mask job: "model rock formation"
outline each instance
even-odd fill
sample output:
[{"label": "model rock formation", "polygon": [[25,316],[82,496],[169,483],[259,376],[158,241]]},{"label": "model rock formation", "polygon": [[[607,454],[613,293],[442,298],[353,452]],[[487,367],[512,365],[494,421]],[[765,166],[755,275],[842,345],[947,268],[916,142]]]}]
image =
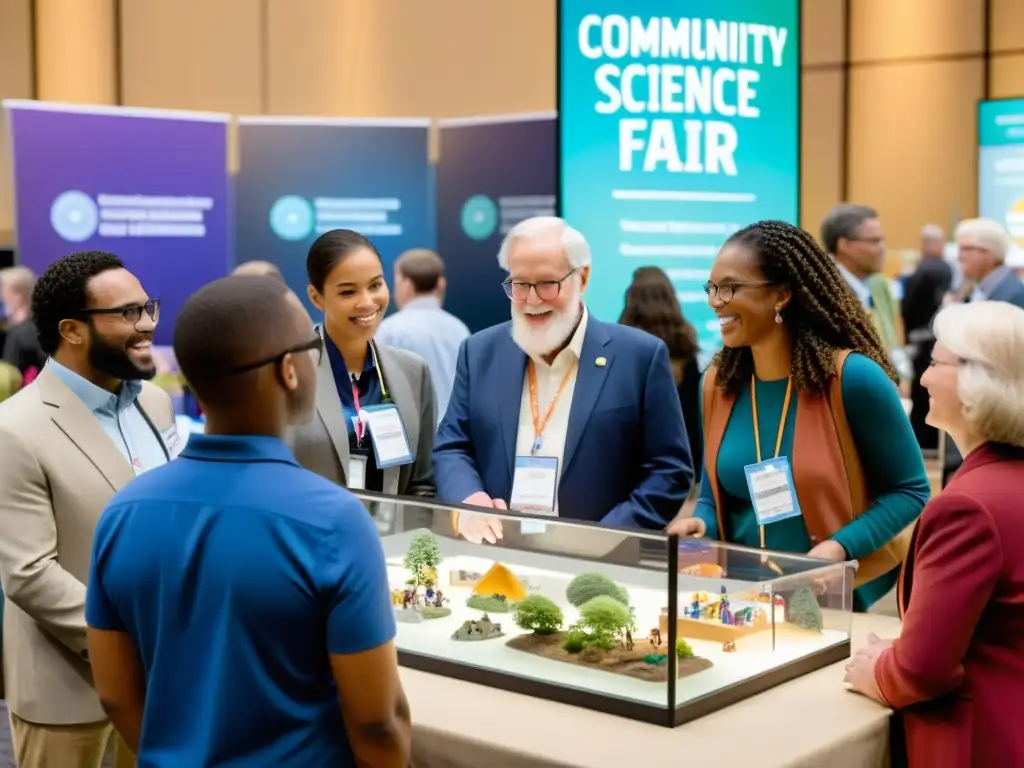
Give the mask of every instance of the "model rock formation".
[{"label": "model rock formation", "polygon": [[486,613],[480,620],[470,620],[463,623],[463,625],[452,634],[451,639],[457,641],[480,641],[500,637],[504,634],[501,629],[501,624],[493,622]]},{"label": "model rock formation", "polygon": [[489,597],[501,596],[509,603],[515,603],[525,598],[528,593],[526,586],[505,566],[496,562],[477,582],[473,589],[474,596]]}]

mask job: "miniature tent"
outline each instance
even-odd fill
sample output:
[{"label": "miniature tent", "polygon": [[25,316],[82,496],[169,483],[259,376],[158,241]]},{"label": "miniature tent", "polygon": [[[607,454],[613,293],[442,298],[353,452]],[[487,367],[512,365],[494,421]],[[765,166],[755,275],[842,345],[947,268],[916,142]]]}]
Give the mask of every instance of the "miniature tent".
[{"label": "miniature tent", "polygon": [[474,594],[482,596],[490,596],[501,595],[510,603],[519,601],[525,598],[528,593],[526,588],[520,580],[506,567],[496,562],[481,578],[475,585],[473,589]]}]

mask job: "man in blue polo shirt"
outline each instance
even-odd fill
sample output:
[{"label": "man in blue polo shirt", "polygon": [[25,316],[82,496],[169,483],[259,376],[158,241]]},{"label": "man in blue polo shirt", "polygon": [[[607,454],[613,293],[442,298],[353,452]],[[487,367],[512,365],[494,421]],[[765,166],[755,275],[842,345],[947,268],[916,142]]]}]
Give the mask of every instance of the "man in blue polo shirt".
[{"label": "man in blue polo shirt", "polygon": [[394,622],[384,557],[375,526],[363,506],[347,491],[300,467],[280,437],[287,427],[311,419],[315,402],[315,370],[322,347],[298,299],[279,281],[269,277],[233,276],[209,284],[188,299],[175,325],[175,356],[206,414],[206,434],[193,435],[178,459],[141,477],[113,497],[96,529],[87,599],[90,659],[101,701],[113,723],[145,768],[223,766],[364,766],[404,768],[409,762],[411,730],[408,706],[398,677]]}]

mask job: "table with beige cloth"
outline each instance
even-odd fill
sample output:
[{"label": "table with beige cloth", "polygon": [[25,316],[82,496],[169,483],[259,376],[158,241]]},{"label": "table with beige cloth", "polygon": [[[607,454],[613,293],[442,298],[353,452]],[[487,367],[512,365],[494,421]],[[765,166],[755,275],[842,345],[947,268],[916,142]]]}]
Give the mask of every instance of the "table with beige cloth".
[{"label": "table with beige cloth", "polygon": [[[514,768],[538,766],[545,768],[659,768],[672,765],[773,768],[871,768],[888,765],[889,711],[864,697],[850,693],[843,687],[843,661],[789,682],[727,708],[674,729],[652,725],[404,668],[400,672],[414,714],[414,768]],[[853,649],[865,645],[869,631],[884,637],[896,637],[900,628],[898,618],[857,613],[853,620]]]}]

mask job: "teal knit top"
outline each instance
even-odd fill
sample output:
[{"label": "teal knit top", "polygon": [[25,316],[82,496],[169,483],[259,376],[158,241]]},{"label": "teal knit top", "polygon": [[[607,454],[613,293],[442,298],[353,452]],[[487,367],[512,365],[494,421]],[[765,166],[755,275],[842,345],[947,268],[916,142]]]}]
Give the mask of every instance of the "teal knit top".
[{"label": "teal knit top", "polygon": [[[922,456],[896,387],[879,365],[862,354],[850,354],[842,370],[843,401],[853,438],[864,470],[869,497],[875,500],[868,509],[831,537],[844,548],[850,559],[859,559],[879,549],[918,517],[931,495]],[[728,542],[760,548],[760,530],[748,493],[744,467],[757,462],[749,383],[737,396],[720,447],[716,466]],[[757,381],[758,426],[762,444],[762,459],[772,459],[788,380]],[[812,546],[802,517],[796,516],[765,526],[765,548],[782,552],[807,553]],[[893,587],[899,573],[896,569],[858,588],[854,594],[854,610],[864,611]],[[707,478],[706,455],[700,498],[694,514],[706,523],[708,538],[723,539],[723,532],[718,530],[714,497]],[[791,457],[798,402],[794,393],[787,416],[779,455]]]}]

